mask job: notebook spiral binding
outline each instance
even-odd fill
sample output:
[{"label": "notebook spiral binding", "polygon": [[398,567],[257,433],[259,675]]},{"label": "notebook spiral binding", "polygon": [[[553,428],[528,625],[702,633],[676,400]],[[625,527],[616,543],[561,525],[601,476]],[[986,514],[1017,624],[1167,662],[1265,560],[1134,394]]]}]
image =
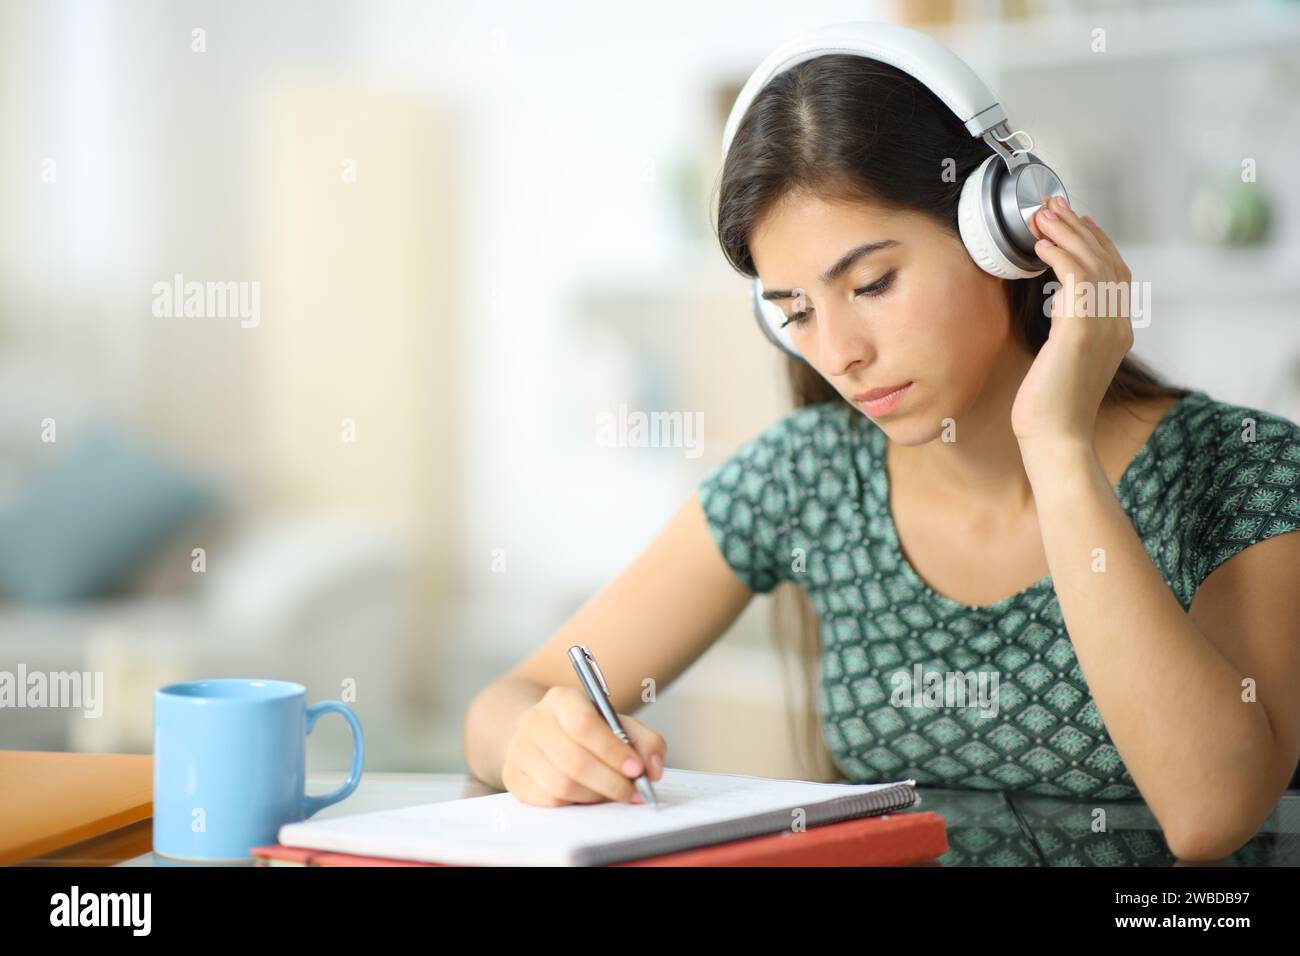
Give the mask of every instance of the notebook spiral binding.
[{"label": "notebook spiral binding", "polygon": [[[579,866],[601,866],[776,833],[788,830],[791,824],[791,814],[799,807],[790,807],[723,823],[702,825],[672,832],[577,849],[573,857],[573,864]],[[876,791],[847,795],[806,807],[805,824],[809,827],[855,818],[878,815],[910,808],[918,804],[920,799],[915,787],[915,780],[909,779]]]}]

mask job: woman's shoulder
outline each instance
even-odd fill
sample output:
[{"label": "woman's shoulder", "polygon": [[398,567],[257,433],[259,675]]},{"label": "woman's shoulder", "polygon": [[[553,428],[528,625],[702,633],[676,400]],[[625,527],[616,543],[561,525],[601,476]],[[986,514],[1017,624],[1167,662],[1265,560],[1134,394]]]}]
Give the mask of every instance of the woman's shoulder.
[{"label": "woman's shoulder", "polygon": [[771,492],[771,486],[779,486],[786,496],[787,503],[799,496],[807,483],[853,468],[853,453],[863,445],[859,440],[862,415],[842,400],[803,405],[790,411],[739,445],[709,472],[702,483],[701,492],[710,496],[715,489],[745,487],[754,499]]},{"label": "woman's shoulder", "polygon": [[1176,491],[1182,500],[1216,501],[1221,511],[1233,508],[1239,503],[1239,491],[1263,482],[1279,489],[1295,489],[1300,480],[1300,425],[1282,415],[1261,408],[1219,399],[1200,389],[1191,389],[1166,410],[1148,440],[1148,454],[1135,469],[1145,498],[1151,498],[1159,491]]},{"label": "woman's shoulder", "polygon": [[1173,521],[1188,550],[1192,583],[1187,598],[1207,575],[1228,558],[1250,545],[1277,535],[1300,530],[1300,425],[1280,414],[1249,405],[1222,400],[1195,389],[1177,406],[1176,427],[1164,429],[1157,437],[1155,459],[1168,487],[1180,488],[1180,495],[1167,497],[1166,520]]},{"label": "woman's shoulder", "polygon": [[[737,576],[756,593],[767,593],[781,581],[790,579],[790,532],[793,516],[800,514],[808,501],[845,487],[845,478],[835,471],[845,460],[853,422],[831,402],[797,407],[740,444],[698,481],[697,494],[714,540]],[[838,403],[846,412],[855,411],[842,401]]]},{"label": "woman's shoulder", "polygon": [[[1191,390],[1174,408],[1180,428],[1166,430],[1156,437],[1158,443],[1170,449],[1181,446],[1189,458],[1188,465],[1202,464],[1210,467],[1195,470],[1217,484],[1223,479],[1245,479],[1243,470],[1267,461],[1300,466],[1300,425],[1283,415],[1253,406],[1218,399],[1201,390]],[[1291,469],[1284,467],[1276,477],[1291,477]]]}]

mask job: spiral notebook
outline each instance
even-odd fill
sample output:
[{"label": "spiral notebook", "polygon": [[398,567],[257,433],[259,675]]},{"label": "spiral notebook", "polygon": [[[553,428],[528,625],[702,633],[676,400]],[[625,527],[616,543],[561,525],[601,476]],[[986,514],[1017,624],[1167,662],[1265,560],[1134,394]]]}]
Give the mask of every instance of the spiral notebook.
[{"label": "spiral notebook", "polygon": [[866,785],[819,783],[667,768],[654,786],[659,807],[617,802],[541,807],[525,804],[509,792],[383,811],[305,821],[281,826],[278,837],[281,845],[367,856],[466,865],[599,866],[692,849],[741,839],[907,809],[920,803],[914,780]]}]

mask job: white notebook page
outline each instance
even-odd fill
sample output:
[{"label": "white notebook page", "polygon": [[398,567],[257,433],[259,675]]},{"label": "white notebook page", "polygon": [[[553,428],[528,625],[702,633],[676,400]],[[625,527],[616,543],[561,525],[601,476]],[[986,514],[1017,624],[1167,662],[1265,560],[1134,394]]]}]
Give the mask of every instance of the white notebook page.
[{"label": "white notebook page", "polygon": [[666,768],[661,780],[653,784],[660,806],[616,802],[539,807],[524,803],[509,792],[368,813],[288,824],[280,828],[279,839],[283,845],[373,856],[472,865],[571,865],[579,848],[722,822],[882,789],[895,784],[830,784]]}]

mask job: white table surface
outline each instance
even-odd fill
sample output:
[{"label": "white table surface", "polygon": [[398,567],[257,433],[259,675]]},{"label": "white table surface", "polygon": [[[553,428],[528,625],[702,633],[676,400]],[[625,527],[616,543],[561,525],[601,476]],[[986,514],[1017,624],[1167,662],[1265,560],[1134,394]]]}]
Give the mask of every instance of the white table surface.
[{"label": "white table surface", "polygon": [[[355,791],[346,799],[323,809],[313,816],[313,820],[478,796],[499,792],[466,773],[402,773],[365,771]],[[306,786],[308,795],[320,795],[338,788],[346,778],[346,771],[307,773]],[[122,861],[118,866],[180,866],[203,865],[174,860],[150,852]],[[243,862],[218,865],[253,866],[255,860],[251,858]]]}]

